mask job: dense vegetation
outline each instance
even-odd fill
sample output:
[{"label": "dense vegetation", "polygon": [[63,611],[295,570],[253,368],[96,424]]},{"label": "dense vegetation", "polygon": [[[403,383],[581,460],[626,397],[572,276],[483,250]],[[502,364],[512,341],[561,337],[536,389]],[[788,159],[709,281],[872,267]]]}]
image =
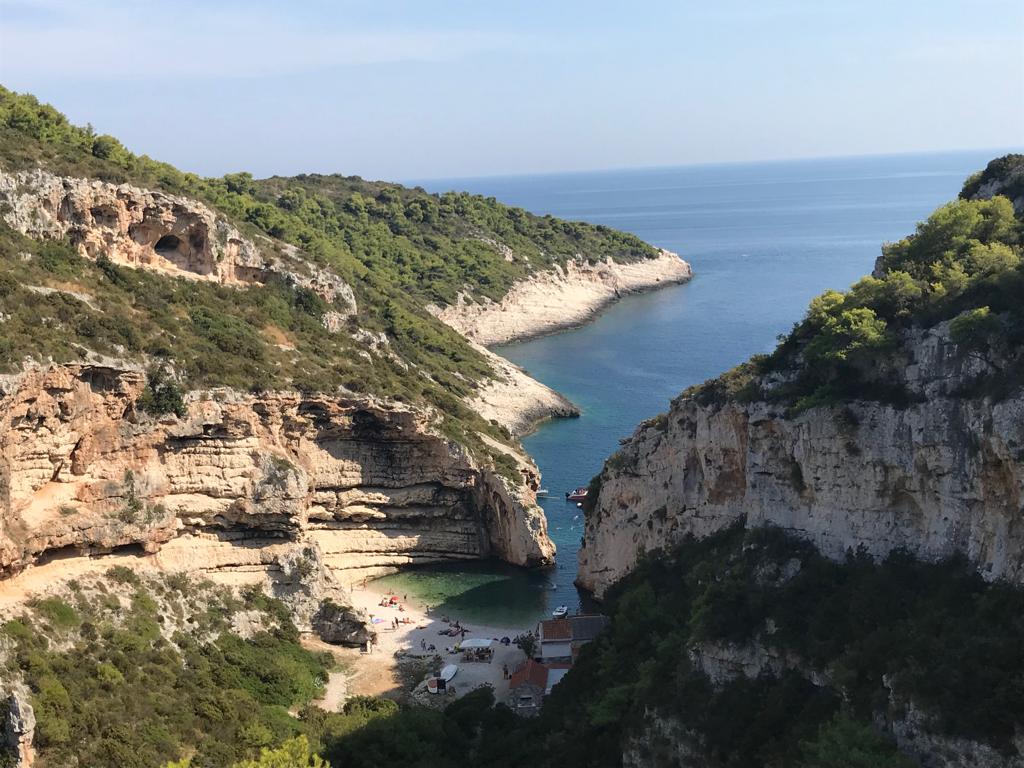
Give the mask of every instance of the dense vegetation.
[{"label": "dense vegetation", "polygon": [[[494,701],[490,690],[477,691],[440,712],[370,700],[355,700],[342,714],[306,713],[308,731],[331,766],[350,768],[381,766],[553,766],[583,768],[619,765],[625,744],[656,716],[680,723],[694,750],[710,764],[729,768],[912,768],[879,724],[904,717],[910,705],[927,715],[932,732],[980,740],[1012,755],[1014,729],[1024,716],[1024,591],[985,582],[961,559],[929,565],[897,553],[880,565],[865,555],[851,553],[842,564],[826,559],[807,544],[775,530],[745,531],[736,527],[701,541],[689,540],[674,551],[648,560],[610,591],[606,608],[613,620],[606,634],[584,649],[575,668],[549,696],[539,719],[522,720]],[[713,686],[688,651],[706,643],[765,646],[797,662],[789,671]],[[645,765],[674,765],[668,746],[652,739],[637,752]],[[811,683],[812,670],[830,682]]]},{"label": "dense vegetation", "polygon": [[[779,531],[732,529],[648,559],[609,592],[606,608],[613,621],[605,635],[584,649],[574,670],[556,688],[538,719],[522,720],[495,700],[490,689],[477,690],[440,712],[359,696],[334,713],[303,705],[313,696],[325,674],[325,660],[302,650],[283,606],[252,591],[241,599],[179,578],[148,582],[118,568],[109,577],[123,588],[74,584],[72,599],[47,598],[0,629],[0,639],[13,646],[6,663],[29,682],[38,719],[37,742],[44,765],[60,765],[75,754],[83,765],[156,768],[174,760],[183,766],[289,766],[316,765],[315,754],[337,768],[485,766],[617,766],[629,736],[639,733],[654,714],[680,722],[697,752],[724,768],[822,768],[909,768],[879,724],[902,717],[911,706],[927,715],[933,732],[975,739],[1012,754],[1015,725],[1024,717],[1024,591],[985,582],[961,559],[929,565],[897,553],[881,564],[859,553],[838,564]],[[688,652],[703,643],[766,646],[796,662],[789,671],[713,686]],[[242,608],[262,612],[268,626],[246,642],[230,631],[231,614]],[[652,765],[668,765],[656,739],[642,758]],[[811,683],[812,670],[831,682]]]},{"label": "dense vegetation", "polygon": [[[928,565],[897,553],[879,566],[866,556],[853,554],[842,564],[817,555],[812,546],[771,530],[746,532],[735,528],[700,542],[689,541],[668,556],[650,559],[609,593],[614,620],[611,632],[585,655],[549,708],[566,743],[579,744],[580,763],[602,764],[601,751],[610,750],[626,729],[640,724],[648,707],[677,717],[699,736],[704,750],[726,765],[800,764],[804,747],[834,715],[867,725],[877,713],[897,718],[909,701],[933,718],[935,731],[989,742],[1011,751],[1015,724],[1024,719],[1024,593],[1006,586],[986,584],[963,560]],[[739,681],[715,691],[692,663],[685,649],[702,642],[762,644],[793,655],[807,668],[827,672],[833,685],[819,688],[797,673]],[[895,693],[891,703],[882,679],[886,677]]]},{"label": "dense vegetation", "polygon": [[[902,344],[907,332],[952,320],[951,336],[966,354],[983,354],[1000,361],[999,369],[975,384],[976,392],[1002,397],[1024,378],[1024,361],[1020,353],[1024,339],[1024,270],[1022,263],[1024,217],[1015,213],[1011,198],[1019,198],[1024,184],[1024,155],[1011,155],[991,161],[987,169],[967,182],[960,199],[939,208],[908,237],[884,246],[874,275],[863,278],[846,292],[828,291],[813,300],[806,315],[771,355],[761,356],[687,393],[708,404],[734,397],[747,401],[762,397],[792,405],[796,411],[817,405],[867,398],[906,406],[913,398],[899,380],[898,371],[907,360]],[[767,390],[759,385],[763,374],[783,374],[787,383]],[[983,185],[1002,193],[988,199],[971,199]]]},{"label": "dense vegetation", "polygon": [[[51,597],[31,603],[23,615],[0,626],[0,671],[5,679],[17,674],[30,686],[37,722],[35,741],[42,765],[129,768],[156,767],[194,752],[193,766],[226,766],[304,731],[301,723],[287,713],[289,708],[305,703],[318,692],[327,673],[327,660],[302,648],[285,606],[253,590],[239,600],[226,591],[178,577],[146,581],[124,568],[113,568],[105,581],[71,584],[72,592],[66,599]],[[231,616],[242,609],[258,612],[265,627],[246,641],[231,632]]]}]

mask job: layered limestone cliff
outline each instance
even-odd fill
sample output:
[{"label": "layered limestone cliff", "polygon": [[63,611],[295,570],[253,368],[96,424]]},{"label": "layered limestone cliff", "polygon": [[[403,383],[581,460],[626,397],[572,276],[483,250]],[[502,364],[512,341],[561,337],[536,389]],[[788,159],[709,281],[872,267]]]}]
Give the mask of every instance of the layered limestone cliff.
[{"label": "layered limestone cliff", "polygon": [[[189,394],[185,418],[147,416],[136,407],[146,379],[136,370],[88,365],[37,367],[7,380],[0,406],[0,464],[4,510],[0,519],[0,573],[7,575],[61,558],[108,553],[148,553],[161,568],[216,573],[227,579],[268,571],[325,569],[340,584],[350,584],[405,564],[497,556],[520,566],[551,563],[555,551],[533,492],[539,482],[534,465],[524,458],[514,481],[478,464],[463,448],[436,433],[434,413],[369,397],[334,397],[283,392],[255,396],[224,389]],[[306,565],[294,563],[297,544],[309,548]]]},{"label": "layered limestone cliff", "polygon": [[[903,407],[868,400],[830,407],[814,407],[790,418],[784,406],[760,400],[740,403],[736,398],[704,405],[689,396],[676,400],[667,414],[642,425],[604,467],[579,554],[578,583],[599,595],[633,568],[642,553],[672,546],[688,535],[702,537],[738,522],[750,527],[771,524],[813,542],[824,553],[837,557],[860,546],[877,557],[901,548],[928,560],[963,552],[986,578],[1024,582],[1024,398],[1019,389],[1001,400],[967,396],[979,378],[1002,369],[1002,362],[976,353],[965,353],[951,341],[948,322],[933,328],[906,333],[899,346],[902,352],[876,372],[877,378],[902,385],[911,404]],[[783,382],[764,379],[759,386],[769,391]]]},{"label": "layered limestone cliff", "polygon": [[242,286],[277,278],[314,291],[334,306],[326,325],[356,312],[353,289],[340,278],[301,259],[293,249],[283,248],[281,254],[273,258],[206,205],[191,199],[124,184],[117,185],[95,180],[57,176],[41,169],[11,173],[0,170],[0,208],[4,221],[18,232],[37,239],[69,239],[83,256],[94,259],[103,257],[123,266],[149,269],[177,277]]},{"label": "layered limestone cliff", "polygon": [[609,304],[626,295],[684,282],[693,277],[690,265],[668,250],[661,250],[656,258],[622,264],[608,260],[592,264],[582,257],[568,262],[564,268],[556,265],[552,270],[537,273],[519,282],[498,302],[487,300],[472,302],[461,296],[456,304],[437,310],[438,317],[474,342],[486,346],[508,343],[555,332],[583,324]]}]

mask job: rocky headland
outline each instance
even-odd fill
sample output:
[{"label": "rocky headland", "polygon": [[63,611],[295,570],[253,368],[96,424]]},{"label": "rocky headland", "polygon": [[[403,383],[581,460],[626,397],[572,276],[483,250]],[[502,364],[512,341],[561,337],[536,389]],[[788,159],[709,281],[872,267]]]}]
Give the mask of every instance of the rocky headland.
[{"label": "rocky headland", "polygon": [[592,262],[581,256],[565,265],[534,274],[515,284],[501,301],[472,301],[461,295],[456,303],[437,310],[437,316],[472,341],[485,346],[500,345],[553,333],[584,324],[606,307],[625,295],[648,291],[688,281],[692,276],[691,266],[672,252],[661,249],[656,257],[627,263],[608,261]]},{"label": "rocky headland", "polygon": [[946,324],[907,336],[908,356],[885,372],[905,386],[914,403],[906,407],[867,401],[810,409],[791,417],[784,406],[763,400],[702,403],[698,397],[680,397],[666,414],[642,425],[604,467],[596,503],[587,517],[583,546],[579,554],[579,584],[598,594],[630,571],[643,554],[673,545],[689,535],[701,537],[738,523],[748,526],[774,525],[813,542],[825,553],[838,558],[861,547],[879,558],[900,548],[930,560],[962,552],[990,579],[1024,580],[1024,534],[1019,513],[1024,487],[1023,447],[1024,399],[1017,396],[994,404],[983,398],[964,398],[961,393],[993,364],[957,349]]},{"label": "rocky headland", "polygon": [[[117,561],[145,570],[193,572],[226,584],[261,583],[282,596],[309,579],[308,570],[323,571],[330,589],[315,594],[346,606],[345,587],[405,565],[493,557],[522,566],[550,565],[555,552],[534,494],[540,483],[537,468],[516,444],[478,435],[494,455],[504,456],[502,471],[443,434],[441,413],[371,395],[281,392],[250,393],[224,387],[187,393],[184,413],[154,416],[139,405],[148,385],[145,364],[90,353],[82,364],[27,363],[20,373],[4,377],[0,405],[4,507],[0,523],[0,598],[9,608],[62,577],[100,571]],[[135,186],[34,171],[0,172],[4,223],[33,240],[68,240],[81,257],[183,279],[217,283],[239,291],[274,281],[318,294],[328,307],[321,319],[325,333],[348,332],[367,358],[385,356],[416,376],[383,336],[351,327],[357,311],[356,295],[344,279],[305,258],[299,250],[269,238],[254,241],[203,202]],[[480,344],[480,328],[512,323],[538,333],[537,317],[564,327],[580,322],[621,295],[688,279],[690,268],[676,256],[663,251],[657,258],[626,264],[577,260],[514,285],[493,321],[477,312],[474,327],[457,328],[492,369],[465,404],[517,438],[547,418],[579,415],[575,405]],[[63,293],[94,308],[86,291],[30,285],[31,290]],[[307,600],[297,615],[298,625],[309,628],[320,603]],[[298,559],[310,564],[295,571]]]},{"label": "rocky headland", "polygon": [[[1020,516],[1024,492],[1024,400],[1020,388],[1015,300],[1004,298],[990,270],[1006,270],[1002,279],[1011,286],[1021,259],[1013,250],[1020,215],[1021,156],[996,160],[967,184],[961,201],[941,209],[911,237],[885,247],[872,276],[861,281],[848,294],[826,293],[775,355],[783,362],[764,372],[755,361],[680,395],[667,413],[641,424],[597,476],[579,557],[578,584],[600,595],[648,553],[673,546],[689,536],[702,538],[733,525],[777,527],[814,543],[821,552],[836,559],[861,549],[880,559],[899,549],[926,560],[965,555],[986,579],[1024,583],[1024,527]],[[964,258],[963,281],[931,284],[933,306],[923,309],[923,284],[941,243],[936,230],[968,255],[941,254],[944,259]],[[850,341],[855,332],[837,330],[839,325],[865,319],[874,323],[872,341]],[[991,264],[973,261],[968,248],[994,250],[1002,259]],[[818,387],[799,399],[787,394],[807,385]],[[965,215],[963,222],[947,223],[946,216]],[[1003,229],[984,229],[998,218]]]}]

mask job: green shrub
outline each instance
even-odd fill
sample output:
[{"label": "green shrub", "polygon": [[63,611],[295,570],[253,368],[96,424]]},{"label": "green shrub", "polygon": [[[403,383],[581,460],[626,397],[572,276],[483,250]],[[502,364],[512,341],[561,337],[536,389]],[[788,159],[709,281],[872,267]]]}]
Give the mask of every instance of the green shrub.
[{"label": "green shrub", "polygon": [[[258,634],[248,642],[226,632],[210,642],[207,627],[198,623],[192,633],[176,635],[171,645],[160,632],[165,610],[139,576],[130,574],[136,590],[127,608],[116,601],[109,605],[82,596],[82,610],[101,618],[99,632],[86,632],[93,625],[70,620],[73,610],[56,600],[39,601],[32,609],[49,624],[63,623],[60,645],[51,644],[46,627],[30,627],[25,619],[4,626],[4,634],[15,642],[14,664],[31,689],[37,722],[36,741],[40,761],[49,765],[82,764],[98,768],[131,766],[157,768],[191,753],[193,766],[228,766],[255,755],[259,747],[280,743],[300,733],[303,724],[288,714],[288,708],[306,703],[326,676],[323,658],[300,647],[297,630],[289,622],[276,632]],[[239,603],[193,583],[186,595],[175,593],[180,600],[194,599],[229,610],[238,609]]]},{"label": "green shrub", "polygon": [[959,346],[968,350],[984,349],[989,345],[989,341],[998,336],[1001,329],[1001,324],[998,318],[992,314],[989,307],[980,307],[966,312],[954,318],[950,325],[950,332],[952,340]]},{"label": "green shrub", "polygon": [[838,714],[822,727],[814,740],[801,743],[801,756],[798,764],[799,768],[915,768],[916,762],[898,753],[894,743],[881,735],[868,724],[857,722],[842,714]]},{"label": "green shrub", "polygon": [[165,364],[160,364],[149,369],[147,373],[147,381],[145,389],[138,399],[137,404],[142,411],[158,416],[170,413],[180,418],[186,416],[186,409],[181,388],[170,375]]},{"label": "green shrub", "polygon": [[39,599],[30,605],[37,614],[45,619],[55,628],[64,630],[76,627],[80,624],[81,620],[77,612],[69,605],[58,597]]}]

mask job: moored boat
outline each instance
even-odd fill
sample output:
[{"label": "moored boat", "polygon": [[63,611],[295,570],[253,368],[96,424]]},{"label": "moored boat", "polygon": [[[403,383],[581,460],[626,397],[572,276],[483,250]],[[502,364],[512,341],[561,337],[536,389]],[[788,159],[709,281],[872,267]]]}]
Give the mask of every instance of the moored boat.
[{"label": "moored boat", "polygon": [[588,491],[587,487],[579,487],[565,493],[567,501],[580,501],[586,498]]},{"label": "moored boat", "polygon": [[552,613],[552,617],[556,619],[563,618],[567,616],[568,612],[568,607],[564,605],[557,607]]}]

